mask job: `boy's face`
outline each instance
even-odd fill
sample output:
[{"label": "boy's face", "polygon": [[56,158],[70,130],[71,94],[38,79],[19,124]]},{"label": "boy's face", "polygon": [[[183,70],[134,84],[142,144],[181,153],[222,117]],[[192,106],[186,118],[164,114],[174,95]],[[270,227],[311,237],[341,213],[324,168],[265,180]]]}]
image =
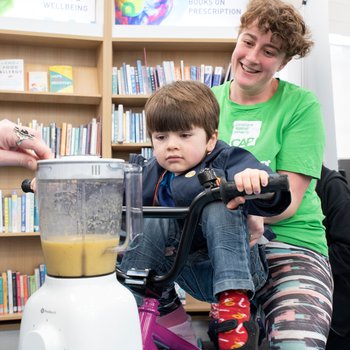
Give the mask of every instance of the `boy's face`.
[{"label": "boy's face", "polygon": [[214,149],[217,139],[217,132],[214,133],[208,141],[204,129],[199,127],[195,127],[187,131],[169,132],[156,132],[152,133],[152,139],[154,151],[154,155],[160,165],[165,169],[172,172],[176,175],[185,172],[194,167],[201,162],[206,155]]}]

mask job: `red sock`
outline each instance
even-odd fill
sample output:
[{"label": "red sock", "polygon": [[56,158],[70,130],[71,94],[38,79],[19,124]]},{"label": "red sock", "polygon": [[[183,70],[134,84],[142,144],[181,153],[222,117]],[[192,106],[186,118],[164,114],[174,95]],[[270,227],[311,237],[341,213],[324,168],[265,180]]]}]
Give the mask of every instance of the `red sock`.
[{"label": "red sock", "polygon": [[219,349],[224,350],[237,349],[241,347],[247,342],[248,338],[248,334],[246,330],[243,325],[243,322],[249,321],[250,317],[250,304],[248,296],[245,292],[241,291],[230,290],[221,293],[219,297],[219,322],[235,319],[239,322],[236,328],[227,332],[219,333]]}]

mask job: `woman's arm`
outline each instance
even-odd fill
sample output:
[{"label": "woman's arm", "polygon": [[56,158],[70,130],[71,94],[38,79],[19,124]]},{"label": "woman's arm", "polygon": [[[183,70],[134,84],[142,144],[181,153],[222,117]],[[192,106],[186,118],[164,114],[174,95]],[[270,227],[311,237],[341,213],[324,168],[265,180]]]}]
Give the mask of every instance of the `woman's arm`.
[{"label": "woman's arm", "polygon": [[305,193],[310,183],[312,178],[308,176],[302,174],[285,171],[278,171],[278,173],[283,174],[287,174],[288,176],[290,187],[291,197],[292,201],[288,208],[281,214],[273,217],[264,218],[264,222],[268,224],[275,223],[288,218],[294,215],[299,207]]}]

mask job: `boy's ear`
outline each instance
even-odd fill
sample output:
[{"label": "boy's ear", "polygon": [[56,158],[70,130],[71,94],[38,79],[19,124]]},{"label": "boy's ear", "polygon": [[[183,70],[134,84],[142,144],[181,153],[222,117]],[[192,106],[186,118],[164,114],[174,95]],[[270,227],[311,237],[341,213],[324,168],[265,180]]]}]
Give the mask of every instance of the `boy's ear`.
[{"label": "boy's ear", "polygon": [[212,135],[208,141],[207,146],[207,151],[208,153],[212,152],[215,147],[216,144],[218,139],[218,132],[216,129],[215,131]]}]

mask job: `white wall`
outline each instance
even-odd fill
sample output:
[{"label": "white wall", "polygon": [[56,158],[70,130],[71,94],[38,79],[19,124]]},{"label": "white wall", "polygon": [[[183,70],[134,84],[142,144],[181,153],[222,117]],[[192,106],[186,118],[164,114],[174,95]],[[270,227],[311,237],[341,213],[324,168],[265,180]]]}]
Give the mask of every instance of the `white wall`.
[{"label": "white wall", "polygon": [[303,59],[295,59],[287,65],[285,69],[279,74],[281,78],[302,86],[314,92],[319,99],[321,104],[326,132],[326,145],[324,161],[327,166],[334,169],[338,169],[336,140],[334,114],[332,81],[329,40],[328,41],[329,33],[328,20],[329,16],[327,0],[308,0],[305,5],[302,5],[302,0],[287,0],[299,9],[303,16],[312,33],[312,37],[315,43],[309,56]]},{"label": "white wall", "polygon": [[350,110],[348,102],[350,97],[350,68],[349,64],[350,60],[350,0],[330,0],[329,10],[329,14],[331,61],[333,84],[333,88],[336,134],[336,139],[338,154],[338,159],[350,159]]}]

